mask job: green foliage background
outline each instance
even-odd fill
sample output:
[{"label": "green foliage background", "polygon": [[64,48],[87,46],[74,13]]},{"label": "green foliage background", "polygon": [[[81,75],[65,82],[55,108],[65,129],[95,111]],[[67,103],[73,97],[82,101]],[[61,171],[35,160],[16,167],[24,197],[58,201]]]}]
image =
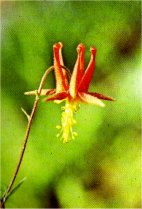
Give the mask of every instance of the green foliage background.
[{"label": "green foliage background", "polygon": [[[65,65],[72,70],[76,59],[76,46],[81,42],[85,44],[87,49],[85,56],[87,65],[90,56],[89,47],[93,44],[97,49],[96,68],[90,89],[116,98],[116,102],[106,102],[105,109],[83,104],[75,116],[77,121],[75,128],[79,135],[75,140],[67,144],[63,144],[56,136],[57,132],[55,125],[60,124],[61,112],[61,105],[41,102],[38,109],[33,125],[23,162],[16,183],[26,176],[27,180],[9,200],[6,206],[10,208],[27,208],[58,207],[69,208],[73,207],[100,208],[132,208],[141,207],[140,168],[141,153],[140,132],[140,65],[140,26],[140,15],[141,11],[140,1],[35,1],[4,1],[2,5],[2,35],[1,39],[2,61],[2,117],[1,168],[2,192],[7,187],[16,166],[22,145],[27,122],[20,108],[23,107],[30,114],[34,98],[22,95],[26,91],[36,89],[45,70],[53,64],[52,45],[60,40],[64,45],[63,52]],[[55,86],[54,77],[52,73],[47,80],[47,87]]]}]

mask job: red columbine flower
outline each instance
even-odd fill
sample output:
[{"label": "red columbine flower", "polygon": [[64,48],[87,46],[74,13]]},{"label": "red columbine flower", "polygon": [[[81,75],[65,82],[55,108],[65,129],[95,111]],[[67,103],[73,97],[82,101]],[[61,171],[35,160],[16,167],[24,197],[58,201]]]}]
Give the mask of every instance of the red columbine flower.
[{"label": "red columbine flower", "polygon": [[83,102],[92,104],[97,105],[103,107],[105,106],[103,102],[99,99],[114,101],[114,99],[110,97],[94,92],[90,92],[88,91],[89,87],[93,74],[95,66],[95,64],[96,48],[92,47],[90,48],[91,54],[91,58],[87,68],[85,72],[84,71],[84,54],[85,48],[83,44],[79,44],[77,48],[77,54],[78,52],[77,60],[76,62],[70,79],[68,79],[67,75],[68,71],[64,66],[62,55],[62,43],[59,42],[53,46],[54,58],[54,67],[56,82],[56,89],[48,89],[50,90],[44,89],[42,90],[41,95],[48,95],[46,101],[50,101],[53,100],[58,103],[58,102],[65,101],[65,105],[62,109],[65,111],[62,114],[61,126],[57,126],[58,129],[61,129],[59,134],[56,136],[61,136],[62,139],[63,137],[63,142],[68,142],[70,138],[73,138],[78,134],[71,129],[76,122],[73,117],[75,111],[77,110],[79,102]]}]

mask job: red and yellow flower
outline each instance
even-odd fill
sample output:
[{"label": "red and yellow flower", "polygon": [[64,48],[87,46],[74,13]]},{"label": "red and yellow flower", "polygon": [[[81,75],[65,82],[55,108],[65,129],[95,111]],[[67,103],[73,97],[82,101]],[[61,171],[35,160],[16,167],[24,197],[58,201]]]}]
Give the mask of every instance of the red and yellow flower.
[{"label": "red and yellow flower", "polygon": [[[64,66],[64,64],[62,56],[62,44],[63,43],[59,42],[53,46],[54,58],[54,68],[56,83],[56,89],[42,89],[41,94],[42,95],[47,96],[46,101],[51,101],[53,100],[58,103],[64,101],[65,101],[65,104],[63,108],[62,108],[64,112],[62,114],[61,126],[57,126],[58,129],[60,129],[60,133],[56,136],[60,136],[63,140],[63,142],[67,142],[72,138],[74,138],[77,134],[75,131],[74,133],[72,129],[73,125],[77,122],[74,119],[74,112],[76,112],[78,108],[78,104],[81,102],[86,103],[97,105],[103,107],[105,106],[101,99],[104,100],[114,101],[115,100],[111,97],[105,96],[99,93],[94,92],[90,92],[88,91],[95,67],[95,63],[96,49],[95,47],[90,47],[91,55],[90,61],[86,70],[84,72],[84,55],[85,47],[82,43],[77,46],[77,53],[78,53],[76,62],[71,76],[68,79],[67,73],[69,73],[67,69]],[[33,94],[31,93],[33,92],[26,93],[30,95]]]}]

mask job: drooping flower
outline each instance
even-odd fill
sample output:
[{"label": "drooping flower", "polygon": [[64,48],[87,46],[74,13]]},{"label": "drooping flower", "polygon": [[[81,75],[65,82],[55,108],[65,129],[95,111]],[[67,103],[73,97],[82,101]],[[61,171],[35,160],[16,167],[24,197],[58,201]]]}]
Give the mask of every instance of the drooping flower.
[{"label": "drooping flower", "polygon": [[[65,103],[64,107],[62,107],[63,112],[62,113],[61,126],[58,125],[57,128],[60,129],[60,133],[56,136],[60,136],[63,140],[63,142],[67,142],[72,138],[73,138],[78,134],[72,130],[73,126],[76,122],[73,116],[74,116],[74,112],[76,112],[78,108],[78,104],[81,102],[86,103],[97,105],[103,107],[105,106],[101,99],[104,100],[114,101],[115,100],[111,97],[106,96],[99,93],[94,92],[90,92],[88,91],[95,67],[95,63],[96,49],[95,47],[90,47],[91,55],[90,61],[86,70],[84,72],[84,55],[85,47],[82,43],[77,46],[77,54],[78,52],[77,59],[72,74],[69,79],[67,75],[69,74],[68,70],[64,65],[62,55],[62,44],[63,43],[59,42],[53,46],[54,60],[54,68],[56,83],[56,88],[54,89],[42,89],[41,94],[42,95],[47,96],[46,101],[50,101],[54,100],[57,103],[64,101],[65,101]],[[32,95],[36,91],[31,91],[33,92],[27,92],[28,95]]]}]

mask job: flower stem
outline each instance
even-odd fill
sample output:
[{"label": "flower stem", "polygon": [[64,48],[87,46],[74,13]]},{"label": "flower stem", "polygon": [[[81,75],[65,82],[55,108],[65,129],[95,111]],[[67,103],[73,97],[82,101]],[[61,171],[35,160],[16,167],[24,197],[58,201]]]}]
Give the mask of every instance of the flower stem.
[{"label": "flower stem", "polygon": [[38,89],[37,92],[33,106],[31,113],[29,117],[27,126],[25,135],[23,145],[20,156],[18,162],[18,163],[15,170],[12,178],[7,189],[4,194],[2,200],[3,204],[4,204],[7,198],[7,197],[11,190],[18,174],[23,158],[25,151],[29,136],[29,135],[31,128],[33,119],[37,109],[40,96],[41,92],[42,89],[46,79],[49,73],[53,70],[53,66],[52,66],[46,70],[42,78]]}]

